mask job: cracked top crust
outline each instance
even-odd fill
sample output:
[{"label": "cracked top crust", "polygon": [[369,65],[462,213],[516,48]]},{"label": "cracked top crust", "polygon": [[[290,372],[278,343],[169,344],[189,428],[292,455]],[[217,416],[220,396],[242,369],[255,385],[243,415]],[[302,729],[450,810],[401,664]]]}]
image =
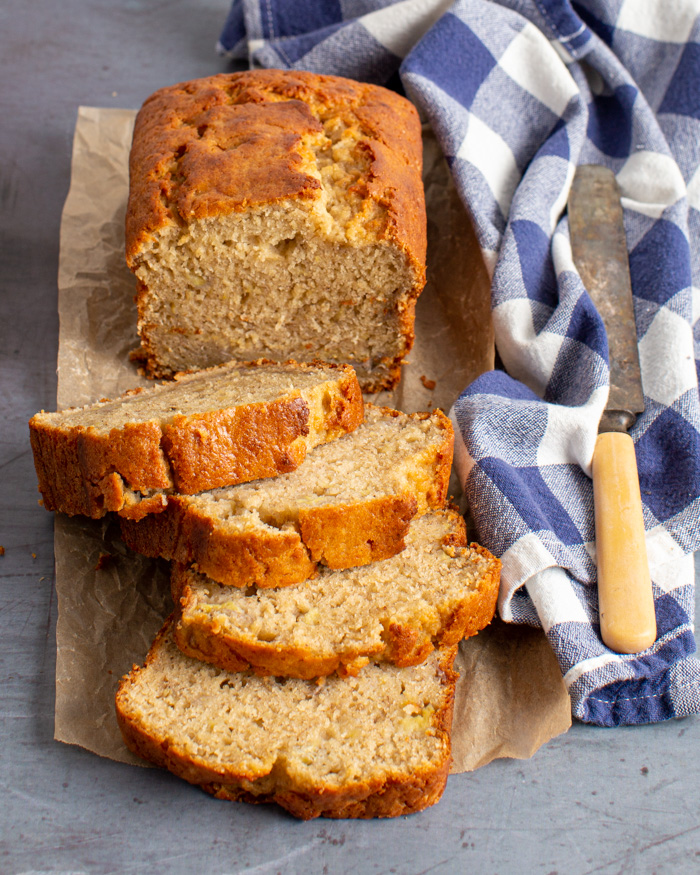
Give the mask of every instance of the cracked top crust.
[{"label": "cracked top crust", "polygon": [[285,200],[319,200],[337,181],[325,179],[324,168],[340,129],[347,140],[349,130],[359,151],[367,157],[363,167],[347,179],[347,189],[355,214],[372,215],[372,221],[363,225],[362,233],[393,241],[406,253],[416,269],[422,272],[425,259],[425,214],[422,208],[420,123],[415,109],[407,100],[384,88],[341,78],[302,72],[261,70],[213,76],[164,88],[147,99],[137,117],[130,160],[131,187],[126,220],[126,258],[132,270],[138,263],[140,250],[163,228]]}]

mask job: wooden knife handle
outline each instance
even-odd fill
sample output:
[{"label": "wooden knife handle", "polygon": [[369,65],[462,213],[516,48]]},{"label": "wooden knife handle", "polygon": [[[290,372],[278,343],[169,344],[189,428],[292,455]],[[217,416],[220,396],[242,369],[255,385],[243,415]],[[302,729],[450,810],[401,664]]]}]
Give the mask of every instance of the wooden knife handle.
[{"label": "wooden knife handle", "polygon": [[637,653],[651,646],[656,638],[656,623],[652,590],[646,550],[640,491],[634,444],[630,435],[622,432],[605,432],[598,435],[593,456],[593,476],[600,625],[602,639],[609,648],[620,653]]}]

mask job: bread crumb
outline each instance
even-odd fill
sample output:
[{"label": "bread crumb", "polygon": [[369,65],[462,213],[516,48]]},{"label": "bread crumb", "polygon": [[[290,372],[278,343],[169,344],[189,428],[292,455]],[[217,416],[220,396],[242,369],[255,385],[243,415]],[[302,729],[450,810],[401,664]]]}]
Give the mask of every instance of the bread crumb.
[{"label": "bread crumb", "polygon": [[436,387],[436,381],[429,379],[424,375],[421,375],[420,379],[422,383],[425,388],[431,391]]},{"label": "bread crumb", "polygon": [[37,554],[33,552],[32,555],[31,553],[33,559],[36,559],[37,558]]},{"label": "bread crumb", "polygon": [[4,555],[5,554],[5,550],[4,546],[0,546],[0,556]]},{"label": "bread crumb", "polygon": [[114,557],[109,553],[102,552],[99,556],[95,568],[96,571],[103,570],[109,567],[113,562]]}]

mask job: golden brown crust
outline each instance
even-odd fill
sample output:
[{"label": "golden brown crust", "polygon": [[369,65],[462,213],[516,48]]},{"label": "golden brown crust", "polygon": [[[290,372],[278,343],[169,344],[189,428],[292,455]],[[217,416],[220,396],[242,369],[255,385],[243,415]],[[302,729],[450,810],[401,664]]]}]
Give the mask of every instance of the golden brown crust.
[{"label": "golden brown crust", "polygon": [[163,431],[163,446],[172,467],[176,490],[181,494],[195,494],[207,489],[273,476],[296,469],[306,456],[306,445],[304,439],[309,433],[309,407],[305,400],[298,395],[269,403],[250,404],[239,408],[209,411],[193,416],[177,416]]},{"label": "golden brown crust", "polygon": [[[329,441],[355,430],[364,420],[364,402],[361,389],[354,369],[348,365],[332,365],[343,372],[344,376],[338,379],[336,386],[322,399],[320,408],[311,411],[311,426],[313,430],[324,431],[324,441]],[[317,362],[309,365],[319,364],[329,368],[327,363]]]},{"label": "golden brown crust", "polygon": [[[176,489],[185,494],[276,475],[296,468],[306,456],[311,426],[316,433],[312,444],[336,438],[356,428],[363,420],[363,400],[354,370],[349,366],[322,365],[338,375],[329,396],[319,400],[319,409],[311,410],[297,390],[273,402],[248,404],[188,416],[178,415],[167,425],[155,420],[128,424],[102,435],[92,426],[52,424],[40,413],[30,419],[29,429],[39,487],[46,509],[100,518],[110,511],[133,520],[162,511],[167,506],[164,494]],[[238,364],[250,368],[267,363],[262,360]],[[315,366],[286,362],[288,367],[306,369]],[[203,372],[216,376],[216,367]],[[125,400],[133,391],[123,394]]]},{"label": "golden brown crust", "polygon": [[[236,775],[225,782],[209,768],[193,761],[173,747],[154,739],[136,724],[124,718],[118,708],[117,720],[126,745],[132,753],[170,771],[218,799],[256,804],[276,803],[298,819],[309,820],[320,816],[334,819],[349,818],[397,817],[419,812],[438,802],[444,791],[451,763],[451,747],[446,743],[444,755],[439,763],[431,763],[409,775],[379,777],[356,782],[347,789],[326,788],[296,790],[283,786],[271,792],[254,793],[235,783]],[[448,724],[448,728],[438,730],[449,737],[452,719],[454,691],[449,706],[449,721],[443,712],[436,717],[435,724]],[[250,785],[249,779],[244,775],[238,779]]]},{"label": "golden brown crust", "polygon": [[185,624],[181,623],[182,605],[186,603],[191,594],[183,567],[173,564],[171,579],[173,599],[176,605],[173,635],[178,648],[186,655],[229,671],[253,670],[258,674],[299,678],[309,680],[329,675],[336,672],[342,676],[353,675],[368,662],[368,654],[364,652],[350,652],[319,657],[300,647],[289,647],[279,650],[274,646],[263,642],[253,643],[226,635],[215,620],[207,618],[197,622]]},{"label": "golden brown crust", "polygon": [[173,740],[152,735],[131,715],[128,705],[128,691],[130,686],[138,683],[139,676],[154,659],[160,640],[168,633],[171,617],[157,636],[143,667],[134,666],[129,674],[122,678],[116,697],[117,720],[126,745],[133,753],[162,767],[220,799],[253,803],[276,803],[296,817],[307,820],[320,816],[332,818],[361,818],[402,816],[423,810],[439,800],[444,790],[451,762],[451,745],[450,740],[457,675],[453,668],[457,647],[443,649],[440,656],[439,670],[444,696],[442,705],[431,714],[431,733],[440,738],[442,754],[409,774],[378,768],[376,773],[353,780],[341,788],[320,784],[316,786],[296,786],[285,770],[274,769],[262,776],[235,772],[225,767],[214,769],[201,759],[180,750]]},{"label": "golden brown crust", "polygon": [[130,549],[147,556],[166,558],[185,565],[192,565],[202,572],[229,585],[244,587],[254,584],[261,587],[277,587],[295,584],[314,575],[317,567],[295,530],[262,529],[249,532],[227,531],[225,526],[218,526],[217,521],[193,508],[185,498],[176,495],[169,497],[166,511],[137,522],[126,519],[120,521],[123,540]]},{"label": "golden brown crust", "polygon": [[[371,648],[367,646],[348,647],[339,653],[320,653],[301,646],[282,645],[253,640],[244,633],[237,635],[224,629],[215,615],[199,613],[191,620],[184,619],[185,612],[194,598],[188,568],[173,562],[171,570],[171,588],[175,609],[174,639],[177,645],[186,655],[231,671],[251,670],[259,674],[311,679],[336,673],[342,676],[354,675],[369,662],[385,662],[404,667],[420,664],[435,650],[458,645],[461,640],[475,635],[490,623],[495,613],[499,587],[501,563],[483,547],[472,543],[469,548],[488,560],[487,568],[471,591],[466,592],[450,616],[442,618],[439,628],[432,634],[424,629],[389,621],[384,626],[381,643]],[[466,549],[466,530],[463,519],[456,510],[449,510],[456,531],[444,539],[445,547]]]},{"label": "golden brown crust", "polygon": [[240,210],[293,197],[304,198],[319,189],[318,179],[301,171],[302,160],[299,146],[303,134],[323,131],[317,117],[339,108],[362,129],[362,146],[372,158],[366,179],[361,181],[370,196],[387,208],[387,223],[383,234],[404,249],[424,278],[426,223],[421,186],[422,150],[420,124],[416,110],[406,99],[382,87],[336,77],[300,71],[256,70],[214,76],[173,85],[157,91],[147,99],[137,116],[130,160],[130,192],[126,221],[126,258],[131,267],[148,236],[168,225]]},{"label": "golden brown crust", "polygon": [[358,504],[300,511],[299,530],[263,528],[248,532],[228,531],[226,527],[189,504],[186,498],[174,495],[168,497],[165,511],[137,520],[122,516],[121,523],[122,538],[130,549],[147,556],[166,558],[185,565],[190,565],[220,583],[238,587],[254,585],[263,588],[293,585],[314,576],[321,562],[335,569],[364,565],[392,556],[403,549],[405,536],[418,504],[412,495],[389,496]]},{"label": "golden brown crust", "polygon": [[[241,104],[221,86],[224,82],[213,77],[197,83],[193,95],[172,86],[152,96],[138,115],[130,164],[133,196],[129,200],[127,219],[127,262],[132,263],[136,234],[150,232],[172,221],[185,222],[288,198],[306,198],[320,188],[320,182],[301,170],[302,159],[298,149],[303,135],[320,132],[322,127],[302,101],[294,101]],[[169,201],[169,210],[163,204],[163,195]]]},{"label": "golden brown crust", "polygon": [[416,772],[408,778],[379,778],[360,783],[347,790],[296,791],[292,789],[282,789],[257,795],[240,787],[216,782],[201,784],[202,789],[219,799],[257,804],[276,803],[299,819],[310,820],[320,816],[333,819],[356,818],[362,819],[395,817],[409,815],[423,810],[438,802],[444,791],[450,768],[450,758],[448,754],[439,765],[432,765]]},{"label": "golden brown crust", "polygon": [[[416,481],[414,494],[390,495],[352,504],[300,509],[297,528],[277,529],[261,527],[251,531],[232,531],[218,520],[202,511],[185,497],[171,494],[163,512],[146,516],[138,521],[122,512],[121,529],[123,541],[134,551],[150,557],[160,557],[192,566],[221,584],[236,586],[280,587],[302,582],[315,574],[320,562],[335,570],[358,566],[390,557],[401,551],[412,517],[429,509],[439,509],[445,505],[452,462],[454,435],[450,419],[440,412],[413,414],[420,420],[433,419],[442,430],[443,441],[437,449],[426,483]],[[403,414],[389,408],[382,408],[383,415],[398,417]]]},{"label": "golden brown crust", "polygon": [[408,495],[385,496],[359,503],[304,509],[299,510],[299,527],[301,539],[309,550],[312,559],[334,569],[340,569],[364,565],[390,557],[401,551],[405,545],[404,539],[411,521],[419,508],[415,496]]},{"label": "golden brown crust", "polygon": [[46,509],[62,511],[70,515],[84,514],[97,519],[109,511],[127,510],[136,499],[131,493],[135,490],[146,495],[152,490],[168,490],[173,485],[168,462],[161,447],[162,431],[157,422],[128,424],[122,429],[113,429],[108,435],[100,435],[94,427],[57,428],[34,416],[29,422],[30,436],[39,488]]}]

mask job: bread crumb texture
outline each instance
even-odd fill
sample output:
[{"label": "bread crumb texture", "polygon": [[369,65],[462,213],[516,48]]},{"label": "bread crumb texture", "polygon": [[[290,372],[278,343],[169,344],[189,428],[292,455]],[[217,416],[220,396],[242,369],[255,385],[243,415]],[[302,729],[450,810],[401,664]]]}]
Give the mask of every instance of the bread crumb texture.
[{"label": "bread crumb texture", "polygon": [[139,521],[122,520],[122,535],[127,544],[138,552],[192,564],[215,580],[227,585],[273,587],[298,583],[315,573],[318,562],[339,569],[385,559],[401,550],[411,517],[445,505],[454,441],[451,421],[441,412],[411,415],[367,404],[364,421],[355,431],[313,449],[299,469],[276,477],[190,496],[169,496],[167,510]]},{"label": "bread crumb texture", "polygon": [[122,397],[60,412],[36,414],[28,423],[35,465],[45,509],[100,518],[110,510],[135,519],[166,508],[166,495],[175,491],[186,494],[292,471],[301,463],[310,448],[353,430],[362,422],[364,405],[356,375],[351,367],[319,364],[239,362],[177,377],[174,381],[125,393]]},{"label": "bread crumb texture", "polygon": [[[419,511],[427,510],[437,462],[445,459],[451,464],[452,425],[444,414],[411,415],[367,404],[364,422],[352,433],[315,449],[300,468],[272,480],[262,480],[193,497],[190,501],[224,522],[241,513],[257,514],[265,522],[280,528],[289,522],[297,522],[300,510],[331,505],[339,506],[405,492],[414,484],[419,497]],[[442,493],[442,484],[435,490]]]},{"label": "bread crumb texture", "polygon": [[122,681],[116,699],[118,719],[128,747],[220,798],[277,802],[295,815],[306,819],[320,815],[335,817],[395,816],[419,810],[439,800],[449,770],[451,717],[456,675],[452,670],[455,648],[435,653],[421,665],[405,669],[369,666],[357,678],[329,678],[322,682],[258,677],[249,673],[229,673],[185,656],[173,643],[171,623],[166,623],[142,668],[135,667]]},{"label": "bread crumb texture", "polygon": [[371,661],[407,666],[423,662],[434,649],[457,644],[464,637],[475,634],[490,622],[495,610],[501,563],[482,548],[466,546],[463,518],[454,510],[430,512],[411,523],[404,550],[391,558],[365,566],[339,571],[323,570],[317,576],[297,586],[272,589],[224,587],[184,566],[173,565],[173,597],[179,606],[174,638],[187,654],[235,671],[252,667],[261,673],[307,678],[333,673],[355,674]]},{"label": "bread crumb texture", "polygon": [[126,223],[126,260],[138,279],[139,330],[146,367],[157,376],[237,358],[308,359],[313,357],[356,365],[364,390],[388,389],[398,378],[401,362],[412,346],[415,301],[425,283],[426,228],[420,123],[414,107],[405,98],[378,86],[304,72],[263,70],[213,76],[165,88],[150,96],[138,114],[130,159],[130,192]]}]

